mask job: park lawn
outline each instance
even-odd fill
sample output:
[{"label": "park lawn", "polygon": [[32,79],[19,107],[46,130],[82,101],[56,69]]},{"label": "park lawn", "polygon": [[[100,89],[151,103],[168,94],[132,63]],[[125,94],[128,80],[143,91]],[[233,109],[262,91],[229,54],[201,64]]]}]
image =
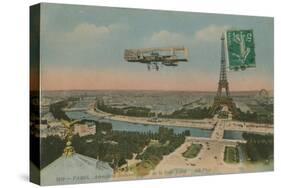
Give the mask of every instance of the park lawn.
[{"label": "park lawn", "polygon": [[227,146],[225,147],[224,156],[224,161],[228,163],[238,163],[239,161],[239,153],[237,147],[233,147]]},{"label": "park lawn", "polygon": [[142,177],[148,175],[150,172],[152,170],[157,166],[162,159],[162,157],[160,158],[157,156],[151,156],[150,159],[142,160],[142,161],[131,166],[129,168],[130,171],[133,172],[136,177]]},{"label": "park lawn", "polygon": [[188,147],[186,151],[182,154],[185,158],[195,158],[199,153],[202,148],[202,144],[192,144],[192,145]]}]

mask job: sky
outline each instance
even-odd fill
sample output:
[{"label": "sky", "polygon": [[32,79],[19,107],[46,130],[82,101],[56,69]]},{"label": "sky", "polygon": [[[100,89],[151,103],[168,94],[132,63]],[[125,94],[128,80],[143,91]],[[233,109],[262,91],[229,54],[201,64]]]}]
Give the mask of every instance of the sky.
[{"label": "sky", "polygon": [[[40,48],[41,78],[41,86],[43,90],[101,90],[105,89],[114,90],[170,90],[193,91],[216,91],[218,83],[220,67],[220,58],[221,34],[228,29],[253,29],[254,33],[257,68],[238,72],[228,72],[228,79],[231,91],[258,90],[262,89],[273,90],[273,63],[274,59],[273,48],[273,18],[265,17],[241,16],[164,11],[86,6],[54,4],[43,4],[41,8],[41,44]],[[175,47],[183,46],[189,49],[189,62],[182,62],[176,67],[160,67],[160,71],[148,71],[146,65],[126,62],[123,57],[124,49],[152,47]]]}]

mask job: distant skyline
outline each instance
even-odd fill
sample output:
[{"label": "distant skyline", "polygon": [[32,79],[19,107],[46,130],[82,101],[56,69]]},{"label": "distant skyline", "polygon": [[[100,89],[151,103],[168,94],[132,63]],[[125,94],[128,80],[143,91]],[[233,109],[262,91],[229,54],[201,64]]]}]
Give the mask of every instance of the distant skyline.
[{"label": "distant skyline", "polygon": [[[220,39],[221,33],[230,28],[245,29],[254,29],[257,68],[239,72],[228,72],[228,79],[231,91],[241,91],[266,89],[273,91],[273,19],[266,17],[236,16],[226,15],[179,12],[131,9],[109,8],[89,6],[52,4],[43,4],[41,15],[41,85],[43,90],[164,90],[195,91],[216,91],[219,77],[220,65]],[[189,49],[189,63],[181,62],[178,67],[161,67],[159,71],[148,71],[146,65],[126,62],[123,58],[124,49],[131,48],[160,47],[168,47],[170,46],[183,46]]]}]

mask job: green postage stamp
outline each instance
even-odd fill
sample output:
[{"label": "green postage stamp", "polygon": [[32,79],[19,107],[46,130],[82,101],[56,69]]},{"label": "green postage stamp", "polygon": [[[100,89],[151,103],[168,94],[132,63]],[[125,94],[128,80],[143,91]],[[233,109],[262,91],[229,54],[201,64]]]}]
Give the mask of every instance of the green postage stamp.
[{"label": "green postage stamp", "polygon": [[227,38],[226,43],[228,58],[228,69],[237,71],[240,70],[244,70],[248,68],[254,68],[256,67],[255,56],[255,48],[253,30],[230,30],[226,32],[226,36]]}]

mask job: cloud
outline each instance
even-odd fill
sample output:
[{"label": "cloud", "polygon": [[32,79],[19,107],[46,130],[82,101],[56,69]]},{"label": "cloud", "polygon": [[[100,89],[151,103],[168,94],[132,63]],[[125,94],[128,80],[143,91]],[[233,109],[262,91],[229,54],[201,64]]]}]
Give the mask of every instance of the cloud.
[{"label": "cloud", "polygon": [[195,47],[203,43],[208,43],[215,42],[219,41],[221,36],[222,32],[226,31],[230,27],[226,25],[219,26],[217,25],[210,25],[197,31],[192,35],[185,35],[184,33],[172,32],[166,30],[162,30],[158,32],[154,32],[150,37],[145,38],[145,46],[153,47],[166,46],[178,46]]},{"label": "cloud", "polygon": [[187,37],[184,35],[180,33],[172,32],[166,31],[168,30],[164,30],[157,32],[153,33],[151,37],[145,39],[146,45],[149,46],[155,47],[164,46],[184,46],[187,40]]},{"label": "cloud", "polygon": [[129,29],[128,25],[117,23],[106,25],[97,26],[97,25],[90,23],[81,23],[72,28],[71,30],[63,32],[50,31],[46,32],[43,33],[43,44],[47,47],[55,48],[59,49],[64,48],[67,46],[71,46],[75,47],[75,45],[79,45],[76,47],[80,47],[85,46],[85,47],[92,46],[92,47],[97,46],[104,43],[107,39],[108,40],[119,37],[119,35],[123,34]]},{"label": "cloud", "polygon": [[209,25],[209,26],[204,28],[200,30],[195,33],[195,38],[199,41],[211,42],[218,41],[220,39],[222,32],[226,31],[229,27],[230,26],[225,26]]},{"label": "cloud", "polygon": [[111,29],[110,31],[109,27],[103,26],[99,27],[94,24],[83,23],[76,26],[73,30],[73,31],[65,33],[65,36],[67,40],[72,41],[78,41],[91,40],[95,40],[103,38],[107,36],[111,33]]},{"label": "cloud", "polygon": [[87,23],[83,23],[78,25],[72,30],[72,31],[64,33],[64,40],[70,42],[88,43],[89,42],[98,42],[108,38],[113,35],[117,32],[120,33],[129,28],[125,25],[121,24],[111,24],[107,26],[98,26],[94,24]]},{"label": "cloud", "polygon": [[119,40],[125,37],[129,29],[128,25],[120,23],[114,23],[107,25],[98,25],[91,23],[86,22],[78,24],[66,31],[53,31],[49,28],[43,29],[42,38],[42,55],[52,64],[63,64],[67,62],[69,64],[78,64],[75,62],[83,62],[86,64],[91,62],[105,57],[105,54],[109,54],[114,46],[109,44],[115,44]]}]

